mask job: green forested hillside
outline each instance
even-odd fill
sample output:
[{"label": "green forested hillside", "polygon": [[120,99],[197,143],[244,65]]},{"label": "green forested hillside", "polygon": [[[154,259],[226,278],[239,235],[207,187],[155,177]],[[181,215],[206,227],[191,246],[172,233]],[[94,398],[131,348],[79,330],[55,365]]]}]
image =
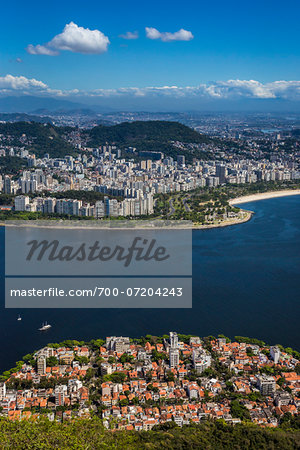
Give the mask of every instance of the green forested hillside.
[{"label": "green forested hillside", "polygon": [[25,145],[31,153],[35,153],[37,157],[42,157],[45,153],[49,153],[51,157],[62,157],[66,155],[75,155],[76,153],[74,147],[67,142],[63,137],[63,135],[66,129],[62,127],[58,127],[48,124],[43,124],[35,122],[15,122],[13,123],[4,123],[0,124],[0,134],[3,134],[6,138],[9,136],[13,139],[11,140],[6,139],[6,143],[11,145],[22,146],[23,141],[21,140],[24,134],[26,137]]},{"label": "green forested hillside", "polygon": [[175,147],[171,141],[179,141],[186,144],[192,143],[195,144],[212,144],[214,141],[208,137],[200,134],[194,130],[178,122],[160,121],[136,121],[131,123],[127,122],[112,126],[97,126],[87,132],[89,137],[89,145],[96,146],[107,143],[114,143],[122,148],[130,146],[136,147],[138,151],[159,151],[169,156],[175,157],[179,154],[185,154],[188,160],[194,157],[206,159],[211,154],[197,149],[187,151]]},{"label": "green forested hillside", "polygon": [[[212,153],[198,148],[197,146],[182,149],[173,145],[174,140],[186,144],[213,144],[215,141],[178,122],[158,121],[137,121],[135,122],[125,122],[114,126],[102,125],[97,126],[89,130],[81,131],[82,135],[87,141],[89,147],[96,147],[107,143],[114,144],[122,149],[129,147],[136,147],[138,151],[151,151],[162,152],[167,156],[171,156],[175,158],[179,154],[184,154],[189,162],[193,157],[204,159],[208,159],[213,157]],[[36,153],[37,157],[42,157],[45,153],[49,153],[50,157],[63,157],[66,155],[76,155],[76,149],[66,140],[67,134],[76,128],[68,127],[59,127],[49,124],[43,124],[35,122],[11,122],[0,124],[0,132],[4,137],[4,143],[9,145],[24,146],[32,153]],[[127,155],[132,158],[133,154]]]},{"label": "green forested hillside", "polygon": [[127,122],[112,126],[104,126],[102,125],[95,127],[88,132],[92,142],[96,145],[103,144],[106,142],[114,142],[120,144],[133,145],[142,141],[151,141],[162,142],[179,141],[187,143],[207,143],[211,142],[211,139],[182,124],[177,122],[161,121],[136,121],[131,123]]},{"label": "green forested hillside", "polygon": [[0,171],[3,173],[8,174],[12,174],[14,175],[19,173],[19,171],[24,170],[27,166],[27,161],[19,157],[15,156],[5,156],[0,158]]},{"label": "green forested hillside", "polygon": [[46,420],[31,422],[27,421],[17,422],[11,422],[4,418],[0,422],[0,449],[57,449],[64,450],[68,449],[85,450],[110,449],[130,449],[134,450],[149,449],[171,449],[220,450],[225,449],[248,450],[281,449],[292,450],[300,447],[300,429],[265,429],[252,425],[227,425],[221,421],[214,422],[210,421],[197,426],[186,426],[182,428],[177,427],[171,422],[161,426],[156,430],[140,432],[130,431],[122,431],[112,432],[104,429],[99,419],[76,420],[70,423],[57,423]]}]

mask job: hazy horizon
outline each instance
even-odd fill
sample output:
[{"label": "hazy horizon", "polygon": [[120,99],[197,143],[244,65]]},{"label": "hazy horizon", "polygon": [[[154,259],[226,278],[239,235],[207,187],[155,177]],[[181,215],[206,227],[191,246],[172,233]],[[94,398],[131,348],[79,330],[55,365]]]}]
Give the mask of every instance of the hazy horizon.
[{"label": "hazy horizon", "polygon": [[[4,98],[14,96],[24,96],[23,101],[19,100],[19,108],[29,109],[24,105],[28,96],[42,97],[41,108],[50,103],[46,99],[65,100],[107,110],[204,111],[236,110],[267,111],[300,111],[300,69],[298,24],[299,2],[288,0],[279,8],[270,0],[261,3],[256,0],[250,3],[231,0],[225,3],[219,0],[213,3],[189,1],[183,6],[181,2],[152,0],[150,7],[134,0],[128,4],[118,1],[113,4],[104,4],[93,1],[87,5],[68,1],[63,2],[53,1],[45,14],[39,3],[35,0],[28,5],[18,0],[12,4],[5,5],[0,18],[2,41],[0,45],[0,110],[7,108]],[[16,101],[16,97],[10,101],[12,110],[17,110]]]}]

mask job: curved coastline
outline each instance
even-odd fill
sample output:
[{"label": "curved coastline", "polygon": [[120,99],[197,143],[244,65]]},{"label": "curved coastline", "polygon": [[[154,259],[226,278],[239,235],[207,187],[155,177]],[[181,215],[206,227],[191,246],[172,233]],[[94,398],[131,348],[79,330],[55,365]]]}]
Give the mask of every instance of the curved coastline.
[{"label": "curved coastline", "polygon": [[300,195],[300,189],[296,189],[294,190],[290,190],[272,191],[261,193],[257,193],[236,198],[228,200],[230,205],[234,205],[251,202],[268,199],[288,196],[295,195]]},{"label": "curved coastline", "polygon": [[[250,221],[254,213],[253,211],[242,209],[243,217],[238,219],[234,218],[217,223],[204,225],[190,224],[179,224],[178,226],[174,225],[170,227],[166,226],[157,227],[157,229],[167,229],[172,230],[184,229],[205,230],[213,228],[220,228],[244,223]],[[229,205],[237,205],[256,201],[289,196],[300,195],[300,189],[290,190],[273,191],[253,194],[235,198],[229,200]],[[39,223],[36,221],[27,221],[25,225],[24,222],[19,224],[6,222],[1,222],[0,226],[24,227],[41,228],[71,229],[84,230],[82,229],[90,230],[94,227],[90,227],[83,223],[79,225],[72,224],[66,225],[59,220],[54,222],[53,220],[51,224]],[[144,226],[126,227],[115,228],[105,227],[106,229],[113,230],[124,230],[155,229],[155,227],[144,224]]]},{"label": "curved coastline", "polygon": [[235,219],[237,218],[227,220],[216,224],[200,225],[193,225],[193,229],[196,230],[204,230],[214,228],[219,228],[236,225],[244,223],[249,221],[252,217],[254,213],[254,212],[248,210],[244,210],[240,210],[244,213],[244,217],[240,219]]}]

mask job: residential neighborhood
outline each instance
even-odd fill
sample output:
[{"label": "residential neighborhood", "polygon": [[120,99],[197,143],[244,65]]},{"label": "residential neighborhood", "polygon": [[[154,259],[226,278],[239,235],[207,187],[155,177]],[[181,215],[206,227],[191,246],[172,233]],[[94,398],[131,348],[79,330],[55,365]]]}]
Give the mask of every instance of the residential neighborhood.
[{"label": "residential neighborhood", "polygon": [[[9,205],[0,205],[2,210],[71,216],[79,216],[97,219],[119,217],[136,217],[153,215],[157,196],[188,193],[197,189],[211,189],[226,185],[251,185],[261,182],[266,183],[299,182],[300,176],[299,142],[292,130],[284,134],[276,133],[267,134],[259,133],[253,127],[245,136],[235,132],[217,139],[205,137],[197,132],[198,128],[191,129],[175,122],[150,122],[150,132],[155,133],[156,127],[161,127],[167,136],[168,126],[173,126],[181,132],[185,132],[187,141],[174,139],[165,144],[163,139],[156,138],[154,149],[147,150],[147,135],[137,147],[120,145],[112,141],[97,146],[85,129],[71,128],[64,133],[59,127],[55,129],[49,125],[44,124],[35,129],[36,124],[3,124],[3,131],[0,135],[0,189],[11,201]],[[55,147],[53,135],[46,135],[48,141],[53,142],[53,148],[36,143],[42,133],[61,133],[60,141]],[[141,122],[120,124],[129,127],[133,125],[139,129]],[[87,200],[82,193],[95,194],[88,196],[92,200]],[[172,215],[173,208],[171,204],[169,214]],[[188,204],[184,210],[190,211]],[[235,131],[236,124],[232,123]]]},{"label": "residential neighborhood", "polygon": [[67,341],[63,344],[50,344],[36,352],[25,356],[14,369],[4,372],[0,386],[0,401],[1,415],[13,420],[34,420],[45,416],[51,421],[62,421],[99,416],[108,430],[150,430],[156,425],[173,421],[179,426],[200,422],[207,419],[221,419],[230,424],[250,421],[262,427],[276,427],[287,417],[299,414],[300,368],[298,353],[280,346],[268,346],[259,340],[240,337],[232,341],[224,336],[201,338],[197,336],[187,336],[171,332],[161,337],[147,336],[139,339],[111,336],[103,340],[99,339],[86,343],[75,341]]}]

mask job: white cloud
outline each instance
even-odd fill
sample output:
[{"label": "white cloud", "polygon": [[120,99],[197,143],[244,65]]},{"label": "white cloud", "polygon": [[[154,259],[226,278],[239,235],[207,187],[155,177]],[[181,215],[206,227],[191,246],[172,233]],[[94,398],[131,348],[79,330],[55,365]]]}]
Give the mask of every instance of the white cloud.
[{"label": "white cloud", "polygon": [[33,78],[29,79],[23,76],[14,76],[7,74],[6,76],[2,77],[0,77],[0,88],[3,89],[3,88],[15,90],[24,89],[31,89],[29,88],[38,89],[47,89],[48,87],[46,84]]},{"label": "white cloud", "polygon": [[34,78],[29,79],[29,78],[22,76],[15,76],[8,74],[7,75],[0,77],[0,94],[12,94],[16,93],[21,94],[31,94],[53,96],[60,96],[65,95],[62,90],[53,89],[49,88],[47,84]]},{"label": "white cloud", "polygon": [[132,32],[129,31],[124,34],[119,35],[120,38],[128,40],[133,40],[138,39],[139,35],[137,31],[133,32]]},{"label": "white cloud", "polygon": [[90,54],[98,54],[106,52],[110,42],[107,36],[105,36],[100,30],[91,30],[87,28],[80,27],[72,21],[64,26],[63,32],[55,36],[52,40],[45,44],[33,46],[31,43],[27,48],[28,53],[33,54],[52,55],[50,56],[57,55],[61,51],[69,51],[77,53]]},{"label": "white cloud", "polygon": [[58,51],[53,50],[45,45],[39,45],[39,44],[35,46],[31,44],[29,45],[28,45],[26,49],[29,54],[36,55],[44,55],[53,56],[58,55]]},{"label": "white cloud", "polygon": [[218,98],[245,97],[266,99],[271,98],[290,98],[300,96],[300,81],[276,81],[263,84],[261,82],[254,80],[238,80],[232,80],[215,82],[205,86],[205,90],[210,96]]},{"label": "white cloud", "polygon": [[237,96],[241,96],[257,98],[276,98],[276,95],[270,84],[263,84],[257,81],[253,80],[230,80],[226,81],[211,83],[206,89],[209,95],[216,98],[225,98]]},{"label": "white cloud", "polygon": [[68,97],[106,97],[104,98],[117,97],[174,98],[239,99],[247,98],[260,99],[281,99],[296,100],[300,101],[300,81],[289,81],[283,80],[266,83],[264,84],[255,80],[236,80],[218,81],[205,84],[205,82],[196,86],[186,86],[182,87],[174,85],[168,86],[131,87],[111,89],[102,89],[102,88],[86,91],[77,89],[67,90],[62,90],[52,89],[45,83],[34,78],[29,79],[23,76],[14,76],[9,74],[0,78],[0,94],[5,95],[17,93],[22,94],[29,94],[55,97],[59,96]]},{"label": "white cloud", "polygon": [[189,41],[193,39],[194,37],[192,33],[191,32],[184,29],[180,29],[179,31],[173,33],[169,32],[161,32],[156,29],[157,28],[150,27],[146,27],[145,29],[146,33],[146,37],[150,39],[155,40],[159,39],[164,42],[179,41]]},{"label": "white cloud", "polygon": [[289,81],[282,80],[278,81],[275,81],[268,84],[269,87],[276,96],[286,98],[291,97],[300,96],[300,81]]},{"label": "white cloud", "polygon": [[[276,81],[264,84],[254,80],[238,80],[219,81],[205,84],[203,83],[196,86],[171,86],[149,87],[139,88],[135,87],[111,89],[98,89],[84,93],[85,95],[98,97],[128,96],[161,97],[187,98],[196,97],[210,99],[237,99],[241,98],[266,99],[279,99],[300,100],[300,81]],[[77,95],[84,95],[80,91]]]}]

